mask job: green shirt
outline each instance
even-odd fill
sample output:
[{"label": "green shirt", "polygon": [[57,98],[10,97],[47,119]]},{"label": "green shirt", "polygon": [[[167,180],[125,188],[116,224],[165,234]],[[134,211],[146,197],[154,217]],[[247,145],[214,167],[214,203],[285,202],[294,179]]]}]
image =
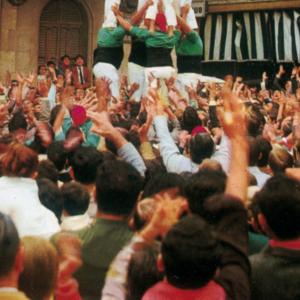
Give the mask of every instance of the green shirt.
[{"label": "green shirt", "polygon": [[154,32],[150,32],[146,29],[137,27],[134,26],[130,31],[130,34],[145,41],[146,47],[151,48],[149,47],[160,48],[166,48],[171,49],[175,46],[178,41],[180,37],[180,32],[175,30],[173,36],[168,36],[168,33],[156,31]]},{"label": "green shirt", "polygon": [[122,47],[123,45],[123,40],[126,32],[125,31],[123,27],[119,26],[115,28],[101,28],[98,33],[98,36],[97,43],[99,47]]},{"label": "green shirt", "polygon": [[176,53],[177,55],[194,56],[203,55],[203,44],[201,39],[197,32],[196,32],[192,30],[191,32],[181,39],[179,39],[176,45]]},{"label": "green shirt", "polygon": [[79,270],[73,275],[78,281],[82,298],[86,300],[97,300],[101,299],[101,292],[103,288],[107,271],[112,261],[122,248],[129,242],[133,235],[133,233],[129,228],[126,222],[109,220],[97,218],[92,225],[76,233],[78,237],[82,240],[82,259],[83,263]]}]

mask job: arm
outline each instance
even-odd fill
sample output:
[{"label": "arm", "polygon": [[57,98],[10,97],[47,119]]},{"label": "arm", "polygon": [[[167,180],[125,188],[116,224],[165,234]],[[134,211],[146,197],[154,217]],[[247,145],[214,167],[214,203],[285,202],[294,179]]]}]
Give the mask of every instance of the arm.
[{"label": "arm", "polygon": [[93,125],[91,131],[111,141],[115,145],[118,150],[118,155],[127,162],[133,165],[139,172],[143,177],[145,172],[146,168],[144,163],[141,157],[133,145],[126,140],[123,136],[111,123],[108,116],[107,112],[96,113],[88,111],[88,117],[93,121]]},{"label": "arm", "polygon": [[186,22],[186,21],[183,17],[177,16],[177,21],[179,25],[182,32],[186,34],[190,33],[192,30]]},{"label": "arm", "polygon": [[131,24],[136,25],[140,23],[144,16],[149,6],[150,6],[154,3],[153,2],[152,0],[147,0],[142,7],[130,18]]}]

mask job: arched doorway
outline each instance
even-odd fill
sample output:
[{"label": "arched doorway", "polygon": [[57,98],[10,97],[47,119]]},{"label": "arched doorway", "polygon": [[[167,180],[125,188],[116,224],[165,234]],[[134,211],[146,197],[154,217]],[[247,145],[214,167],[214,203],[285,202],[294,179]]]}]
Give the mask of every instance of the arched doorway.
[{"label": "arched doorway", "polygon": [[80,54],[87,58],[88,40],[88,25],[87,16],[84,7],[76,1],[72,0],[51,0],[45,7],[42,12],[40,19],[39,42],[39,65],[49,60],[59,61],[60,57],[66,54],[73,58],[77,55]]}]

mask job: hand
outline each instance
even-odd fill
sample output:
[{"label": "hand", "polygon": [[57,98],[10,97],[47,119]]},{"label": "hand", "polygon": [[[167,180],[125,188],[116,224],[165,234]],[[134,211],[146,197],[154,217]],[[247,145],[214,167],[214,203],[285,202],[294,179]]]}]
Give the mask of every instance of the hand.
[{"label": "hand", "polygon": [[118,5],[113,5],[111,8],[112,11],[115,15],[116,16],[120,15],[120,11]]},{"label": "hand", "polygon": [[264,81],[268,80],[267,72],[263,72],[262,77],[262,81]]},{"label": "hand", "polygon": [[237,96],[237,95],[232,92],[226,88],[222,91],[224,110],[220,114],[220,120],[225,133],[230,139],[241,138],[245,138],[247,134],[246,117],[245,109],[243,104],[241,100]]},{"label": "hand", "polygon": [[164,193],[161,195],[157,195],[154,197],[156,204],[156,208],[150,221],[143,231],[141,232],[141,236],[147,240],[153,240],[158,237],[164,237],[174,224],[176,224],[180,217],[183,213],[187,212],[188,206],[187,202],[185,198],[179,196],[175,198],[170,196],[168,193]]},{"label": "hand", "polygon": [[7,120],[8,114],[8,108],[7,104],[2,104],[4,105],[0,105],[0,123],[1,125],[5,123],[4,122]]},{"label": "hand", "polygon": [[96,94],[98,98],[100,97],[104,97],[107,99],[109,99],[111,96],[111,91],[110,86],[112,82],[111,80],[105,77],[101,77],[96,80],[95,87]]},{"label": "hand", "polygon": [[161,100],[159,95],[156,89],[152,88],[150,89],[149,90],[149,100],[153,102],[155,105],[155,111],[156,115],[164,115],[164,107]]},{"label": "hand", "polygon": [[137,83],[135,82],[131,85],[130,90],[132,94],[139,89],[140,85]]},{"label": "hand", "polygon": [[109,114],[108,113],[104,111],[99,113],[95,112],[88,111],[87,114],[88,117],[92,120],[93,124],[92,128],[91,126],[91,131],[97,134],[106,138],[108,137],[116,130],[111,123],[109,118]]},{"label": "hand", "polygon": [[171,78],[167,79],[164,80],[167,87],[169,89],[173,87],[175,83],[175,77],[169,77]]},{"label": "hand", "polygon": [[16,78],[19,83],[19,84],[23,84],[25,81],[23,74],[22,74],[18,72],[16,74]]},{"label": "hand", "polygon": [[146,3],[147,7],[149,7],[154,4],[153,0],[147,0]]},{"label": "hand", "polygon": [[189,4],[188,3],[186,4],[185,5],[181,7],[181,14],[183,15],[187,15],[189,12],[190,8],[191,8]]}]

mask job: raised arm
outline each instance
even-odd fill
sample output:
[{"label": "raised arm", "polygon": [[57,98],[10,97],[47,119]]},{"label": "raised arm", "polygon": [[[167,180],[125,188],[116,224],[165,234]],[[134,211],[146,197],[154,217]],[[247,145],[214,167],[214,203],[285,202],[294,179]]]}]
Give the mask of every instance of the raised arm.
[{"label": "raised arm", "polygon": [[153,0],[147,0],[141,8],[134,14],[132,16],[130,20],[132,25],[138,25],[142,20],[148,8],[153,4]]},{"label": "raised arm", "polygon": [[177,16],[177,21],[179,25],[182,32],[186,34],[190,33],[192,30],[191,28],[187,23],[183,17]]},{"label": "raised arm", "polygon": [[121,26],[127,31],[129,32],[132,28],[133,26],[121,16],[120,12],[117,6],[112,6],[112,10],[116,17],[120,25]]}]

